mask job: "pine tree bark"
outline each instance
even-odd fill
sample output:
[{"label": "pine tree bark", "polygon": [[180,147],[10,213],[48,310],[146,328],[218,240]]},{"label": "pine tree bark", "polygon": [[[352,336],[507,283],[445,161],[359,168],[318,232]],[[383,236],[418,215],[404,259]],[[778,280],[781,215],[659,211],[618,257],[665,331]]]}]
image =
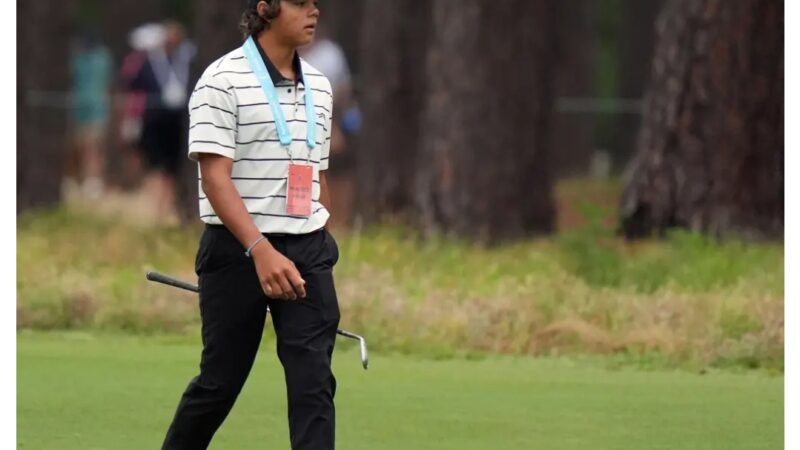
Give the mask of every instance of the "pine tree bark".
[{"label": "pine tree bark", "polygon": [[414,205],[414,185],[416,157],[420,143],[420,115],[425,103],[427,76],[425,51],[431,26],[431,2],[364,0],[363,9],[361,60],[361,78],[359,98],[363,116],[363,125],[356,152],[358,182],[356,212],[368,223],[378,221],[382,216],[409,213]]},{"label": "pine tree bark", "polygon": [[199,50],[195,59],[195,73],[197,79],[207,67],[211,63],[242,44],[243,38],[239,30],[239,25],[242,13],[244,9],[244,4],[238,5],[232,5],[230,1],[224,0],[200,0],[195,3],[195,27],[198,31],[196,35],[196,43]]},{"label": "pine tree bark", "polygon": [[[643,99],[649,79],[649,62],[653,60],[655,41],[655,21],[663,5],[663,0],[622,0],[620,9],[621,15],[618,44],[619,58],[619,97],[628,100]],[[615,166],[621,168],[629,161],[635,153],[636,139],[642,124],[642,118],[640,114],[625,113],[619,114],[616,121],[618,132],[618,138],[619,148],[614,152]]]},{"label": "pine tree bark", "polygon": [[336,0],[336,2],[320,3],[321,13],[320,21],[329,30],[332,37],[342,48],[347,57],[351,72],[355,74],[360,72],[361,29],[364,24],[364,5],[369,0]]},{"label": "pine tree bark", "polygon": [[439,0],[434,3],[432,37],[428,53],[427,74],[429,87],[422,125],[421,151],[417,160],[416,204],[423,227],[428,232],[441,231],[490,243],[553,231],[555,220],[547,146],[552,114],[556,39],[555,0],[488,2],[481,0]]},{"label": "pine tree bark", "polygon": [[[72,0],[59,2],[56,7],[53,2],[17,1],[17,31],[18,35],[17,72],[17,212],[37,207],[49,206],[60,201],[61,193],[60,189],[68,145],[67,133],[69,105],[64,103],[62,94],[70,91],[69,40],[63,37],[70,35],[70,24],[75,5]],[[31,24],[46,24],[46,26],[35,26]]]},{"label": "pine tree bark", "polygon": [[783,0],[671,0],[665,5],[657,24],[657,44],[650,87],[636,156],[628,167],[621,211],[623,232],[631,238],[657,232],[662,233],[672,227],[681,227],[718,236],[734,235],[751,238],[780,238],[783,232],[783,114]]}]

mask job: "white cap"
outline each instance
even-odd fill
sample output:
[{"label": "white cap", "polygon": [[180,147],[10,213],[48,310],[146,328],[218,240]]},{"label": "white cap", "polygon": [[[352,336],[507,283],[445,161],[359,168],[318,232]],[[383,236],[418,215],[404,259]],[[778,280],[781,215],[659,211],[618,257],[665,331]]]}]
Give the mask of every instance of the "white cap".
[{"label": "white cap", "polygon": [[163,25],[156,23],[150,23],[139,26],[129,34],[129,45],[134,49],[140,51],[149,51],[163,46],[166,36],[166,31]]}]

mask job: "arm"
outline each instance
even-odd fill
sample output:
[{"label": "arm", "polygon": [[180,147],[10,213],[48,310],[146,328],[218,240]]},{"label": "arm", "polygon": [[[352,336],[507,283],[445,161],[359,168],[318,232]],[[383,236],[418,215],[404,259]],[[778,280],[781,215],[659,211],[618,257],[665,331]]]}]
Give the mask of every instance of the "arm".
[{"label": "arm", "polygon": [[[242,200],[231,179],[231,173],[234,161],[218,154],[204,153],[198,156],[202,180],[202,187],[215,212],[228,229],[232,232],[243,246],[247,248],[262,236],[260,232],[253,222]],[[262,246],[272,246],[268,242]],[[261,244],[256,247],[261,249]]]},{"label": "arm", "polygon": [[[224,224],[246,249],[263,236],[254,223],[231,179],[233,160],[221,155],[201,152],[198,156],[202,179],[202,187],[215,212]],[[253,249],[251,253],[263,289],[266,295],[273,298],[296,299],[298,294],[303,299],[305,295],[304,282],[293,262],[274,249],[267,239],[262,239]]]},{"label": "arm", "polygon": [[294,264],[271,246],[255,225],[239,193],[231,179],[236,149],[236,117],[237,105],[234,97],[219,80],[209,77],[200,80],[191,98],[189,107],[191,127],[189,134],[189,157],[199,162],[202,188],[215,214],[245,248],[249,248],[258,241],[251,252],[260,283],[266,295],[272,298],[295,299],[297,295],[305,297],[304,282]]}]

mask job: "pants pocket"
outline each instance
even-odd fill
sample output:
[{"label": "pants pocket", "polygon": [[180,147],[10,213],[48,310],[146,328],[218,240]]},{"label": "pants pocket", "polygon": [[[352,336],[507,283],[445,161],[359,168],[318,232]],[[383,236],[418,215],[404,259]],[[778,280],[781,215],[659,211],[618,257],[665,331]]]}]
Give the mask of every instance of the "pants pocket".
[{"label": "pants pocket", "polygon": [[238,268],[244,266],[253,265],[252,260],[245,255],[245,250],[235,237],[227,229],[215,228],[207,229],[208,238],[205,243],[205,254],[201,259],[205,259],[202,263],[202,271],[207,274],[229,269],[234,267]]},{"label": "pants pocket", "polygon": [[213,238],[212,233],[206,228],[201,235],[198,245],[198,249],[195,260],[195,271],[198,276],[202,274],[206,270],[211,249]]},{"label": "pants pocket", "polygon": [[281,339],[295,338],[304,341],[314,341],[322,331],[338,324],[340,317],[339,306],[331,271],[309,273],[305,275],[307,297],[293,301],[271,300],[270,305],[276,330]]},{"label": "pants pocket", "polygon": [[326,239],[326,243],[331,254],[331,265],[334,266],[338,262],[340,254],[339,251],[339,247],[337,242],[331,233],[325,227]]}]

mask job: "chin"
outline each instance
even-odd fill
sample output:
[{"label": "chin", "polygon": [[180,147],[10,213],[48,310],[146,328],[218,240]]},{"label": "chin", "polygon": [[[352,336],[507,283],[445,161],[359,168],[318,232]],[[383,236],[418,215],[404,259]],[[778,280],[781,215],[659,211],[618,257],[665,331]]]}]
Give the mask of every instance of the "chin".
[{"label": "chin", "polygon": [[300,47],[305,46],[311,43],[314,39],[314,35],[313,34],[309,36],[304,36],[297,40],[297,45],[295,46]]}]

